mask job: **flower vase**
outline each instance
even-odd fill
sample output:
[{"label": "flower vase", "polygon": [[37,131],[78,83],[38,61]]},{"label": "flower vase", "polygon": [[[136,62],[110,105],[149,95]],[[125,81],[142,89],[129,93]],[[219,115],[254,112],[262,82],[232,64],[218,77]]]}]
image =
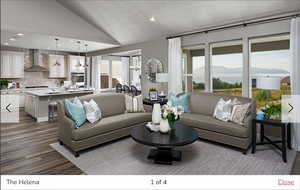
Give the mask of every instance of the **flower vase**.
[{"label": "flower vase", "polygon": [[155,104],[153,105],[152,118],[152,123],[155,124],[160,124],[161,118],[161,109],[160,104]]},{"label": "flower vase", "polygon": [[169,123],[167,119],[161,119],[160,124],[160,125],[159,129],[161,133],[168,133],[170,131],[170,127]]}]

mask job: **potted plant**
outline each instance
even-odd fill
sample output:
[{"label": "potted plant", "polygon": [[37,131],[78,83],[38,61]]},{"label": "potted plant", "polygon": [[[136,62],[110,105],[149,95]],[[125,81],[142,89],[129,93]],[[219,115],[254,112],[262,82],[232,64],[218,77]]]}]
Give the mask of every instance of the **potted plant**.
[{"label": "potted plant", "polygon": [[265,105],[267,106],[261,110],[265,113],[266,118],[269,119],[280,120],[281,114],[281,104],[267,104],[269,105]]},{"label": "potted plant", "polygon": [[0,89],[6,89],[8,85],[9,81],[7,80],[0,80]]},{"label": "potted plant", "polygon": [[161,113],[162,113],[161,117],[162,117],[160,125],[160,131],[164,133],[168,132],[174,126],[175,122],[179,120],[181,115],[184,113],[184,108],[181,106],[172,106],[171,102],[169,100],[168,103],[162,106],[162,110]]}]

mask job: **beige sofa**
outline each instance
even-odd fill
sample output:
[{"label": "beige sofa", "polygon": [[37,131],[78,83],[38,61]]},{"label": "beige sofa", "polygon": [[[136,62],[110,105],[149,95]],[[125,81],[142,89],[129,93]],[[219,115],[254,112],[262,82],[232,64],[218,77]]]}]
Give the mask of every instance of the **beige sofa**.
[{"label": "beige sofa", "polygon": [[[212,93],[196,93],[190,95],[190,113],[184,113],[182,117],[179,122],[193,127],[198,130],[200,138],[222,143],[236,147],[242,150],[243,153],[246,153],[251,143],[251,131],[252,121],[255,117],[256,111],[256,104],[255,100],[248,98],[243,97]],[[225,100],[237,98],[240,102],[245,103],[251,103],[250,111],[248,115],[245,120],[245,125],[241,125],[231,122],[227,122],[221,121],[213,117],[214,110],[217,103],[220,98],[222,98]]]},{"label": "beige sofa", "polygon": [[59,142],[71,150],[76,157],[79,156],[79,151],[104,143],[120,138],[127,136],[129,136],[131,128],[142,125],[145,125],[146,122],[151,121],[151,113],[147,112],[139,113],[125,113],[125,98],[123,94],[111,93],[113,94],[107,93],[99,95],[90,95],[79,97],[80,101],[87,101],[93,99],[99,106],[102,112],[102,119],[94,124],[87,122],[82,126],[80,128],[76,129],[73,121],[66,115],[64,101],[58,101],[58,108],[59,116],[58,120],[59,124]]}]

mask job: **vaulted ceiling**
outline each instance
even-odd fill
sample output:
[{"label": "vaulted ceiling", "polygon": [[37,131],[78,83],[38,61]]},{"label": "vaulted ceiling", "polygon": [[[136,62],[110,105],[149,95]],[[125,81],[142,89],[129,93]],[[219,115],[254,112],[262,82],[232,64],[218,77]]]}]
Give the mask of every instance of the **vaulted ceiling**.
[{"label": "vaulted ceiling", "polygon": [[[52,36],[59,36],[67,38],[77,39],[97,42],[101,44],[124,45],[147,41],[174,34],[193,30],[205,27],[229,23],[242,20],[296,11],[300,11],[300,0],[270,0],[266,1],[256,0],[206,0],[192,1],[186,0],[182,1],[174,0],[150,1],[136,0],[117,0],[113,1],[101,0],[60,0],[52,1],[22,0],[1,0],[1,31],[29,32]],[[151,17],[155,18],[155,22],[148,21]]]}]

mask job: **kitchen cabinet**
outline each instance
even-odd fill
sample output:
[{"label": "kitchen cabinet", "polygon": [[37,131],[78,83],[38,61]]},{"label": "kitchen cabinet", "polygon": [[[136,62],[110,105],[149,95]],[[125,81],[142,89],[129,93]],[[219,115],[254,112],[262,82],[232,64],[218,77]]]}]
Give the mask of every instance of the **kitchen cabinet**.
[{"label": "kitchen cabinet", "polygon": [[68,61],[69,69],[70,73],[84,73],[85,71],[85,66],[84,68],[85,62],[85,57],[83,56],[73,56],[69,55],[68,57]]},{"label": "kitchen cabinet", "polygon": [[36,105],[37,101],[37,97],[30,95],[26,94],[25,97],[25,112],[32,116],[32,117],[36,118],[37,116],[37,109],[36,107],[37,103]]},{"label": "kitchen cabinet", "polygon": [[[65,56],[61,55],[49,55],[48,64],[49,62],[49,78],[66,78],[66,67]],[[57,66],[56,62],[56,60],[59,64]]]},{"label": "kitchen cabinet", "polygon": [[1,74],[0,78],[23,78],[24,76],[24,54],[23,52],[5,51],[1,51]]}]

